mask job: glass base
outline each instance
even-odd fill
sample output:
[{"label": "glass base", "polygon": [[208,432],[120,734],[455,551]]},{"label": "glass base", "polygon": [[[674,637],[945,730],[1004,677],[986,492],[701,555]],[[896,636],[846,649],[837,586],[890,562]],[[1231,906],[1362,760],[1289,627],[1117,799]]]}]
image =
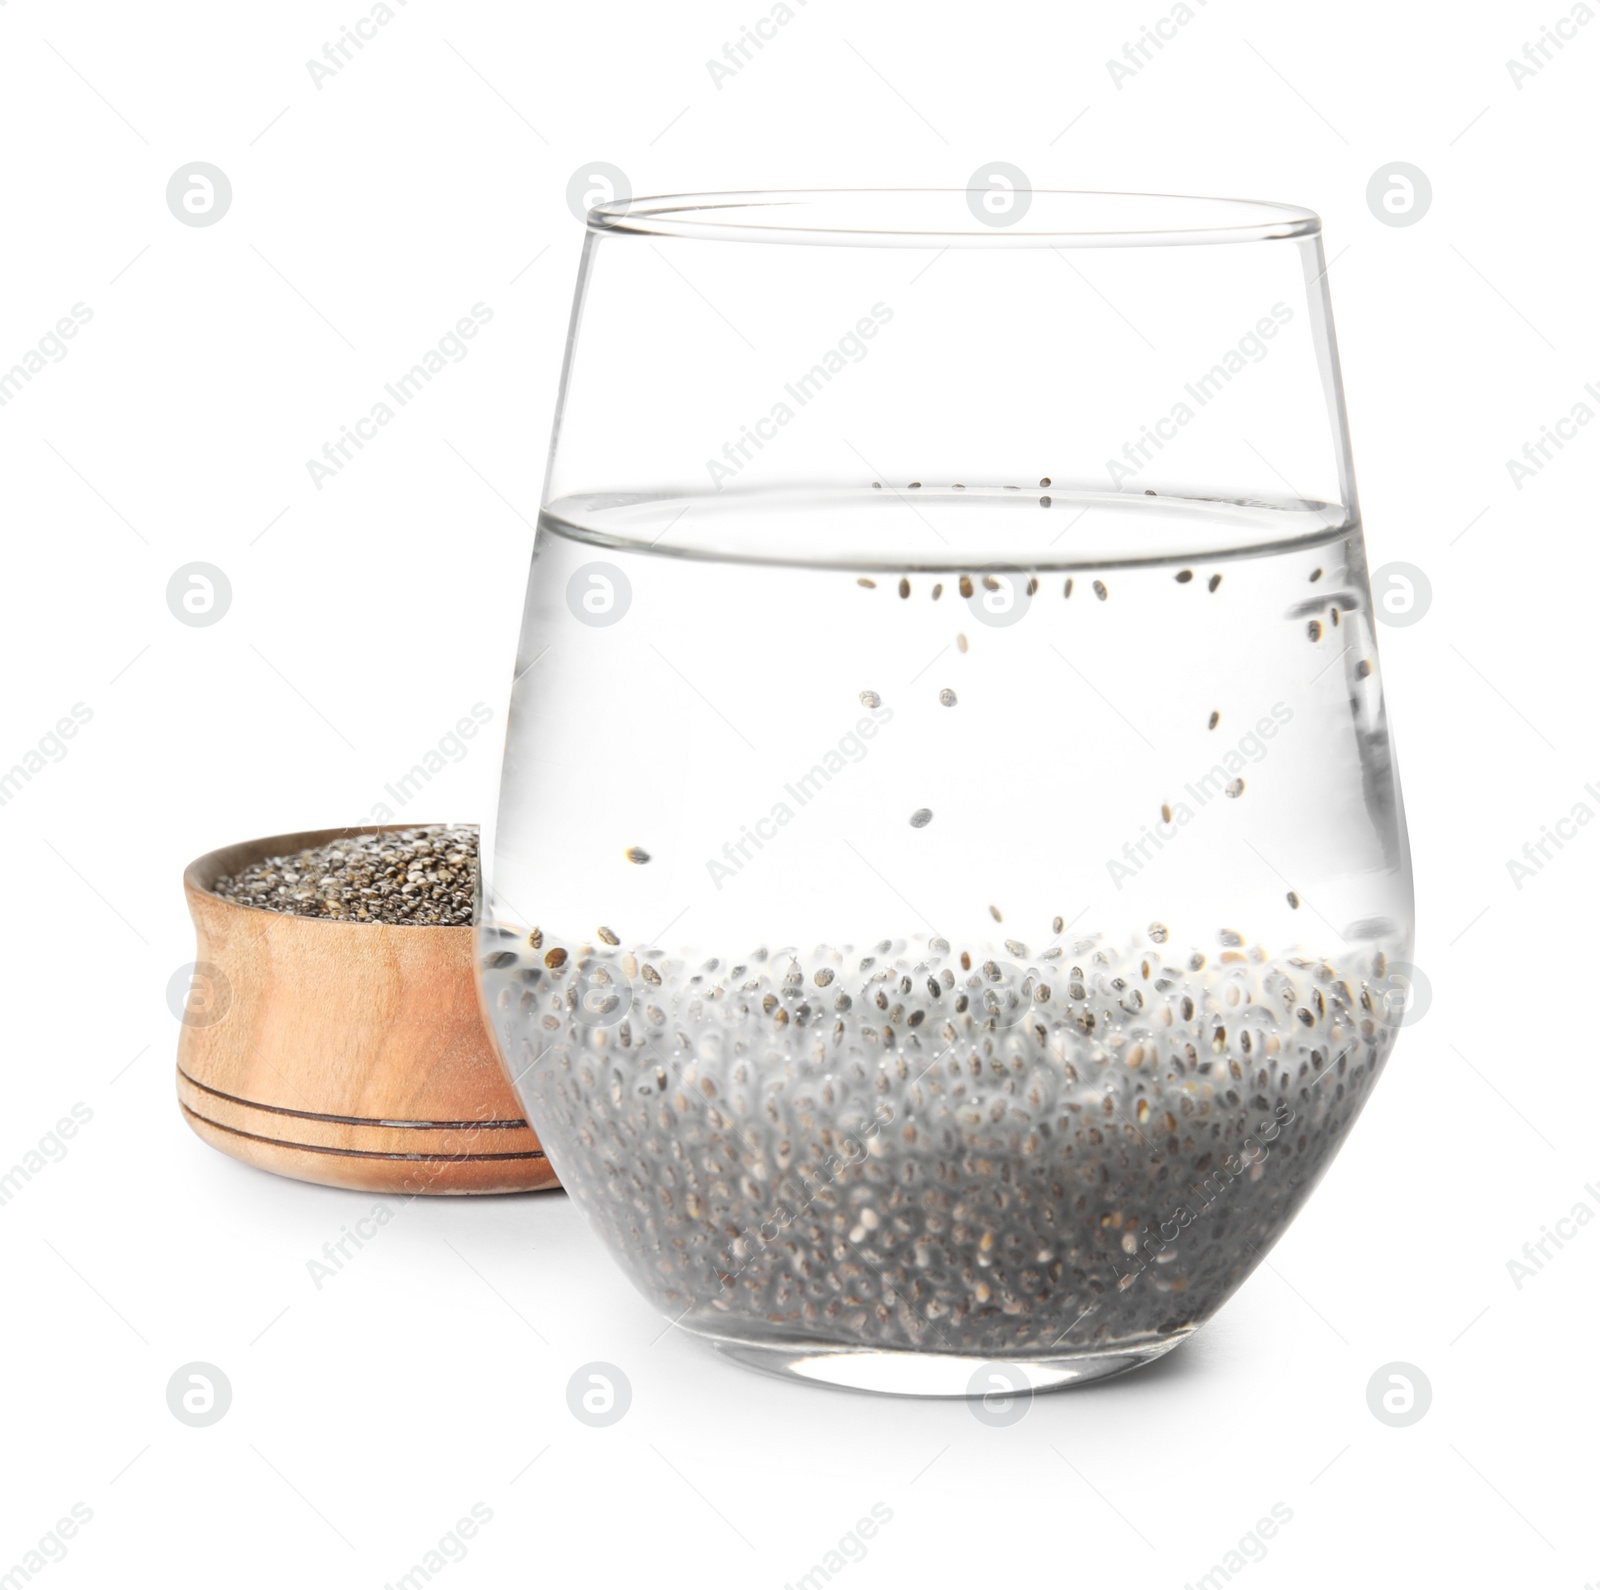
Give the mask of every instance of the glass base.
[{"label": "glass base", "polygon": [[1025,1386],[1033,1393],[1057,1391],[1102,1380],[1155,1361],[1188,1338],[1191,1328],[1167,1337],[1108,1350],[1049,1356],[994,1359],[937,1352],[889,1351],[824,1343],[758,1341],[710,1334],[681,1327],[722,1355],[749,1368],[788,1379],[883,1395],[975,1399],[1004,1395],[1007,1384],[1017,1393]]}]

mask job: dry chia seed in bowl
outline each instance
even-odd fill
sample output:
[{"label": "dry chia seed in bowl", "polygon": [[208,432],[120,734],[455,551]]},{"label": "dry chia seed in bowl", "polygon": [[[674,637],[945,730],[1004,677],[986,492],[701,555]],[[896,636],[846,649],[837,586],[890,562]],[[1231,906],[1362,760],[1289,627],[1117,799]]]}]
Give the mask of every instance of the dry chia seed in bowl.
[{"label": "dry chia seed in bowl", "polygon": [[478,829],[471,825],[427,825],[378,833],[359,833],[291,854],[265,857],[214,884],[213,893],[235,903],[296,915],[335,920],[410,925],[464,926],[472,924],[478,883]]}]

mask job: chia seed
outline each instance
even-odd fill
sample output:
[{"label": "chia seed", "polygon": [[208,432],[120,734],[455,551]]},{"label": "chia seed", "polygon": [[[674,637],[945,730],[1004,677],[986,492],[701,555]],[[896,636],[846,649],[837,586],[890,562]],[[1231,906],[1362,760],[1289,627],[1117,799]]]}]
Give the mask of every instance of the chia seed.
[{"label": "chia seed", "polygon": [[410,925],[466,926],[473,921],[478,879],[478,829],[474,826],[429,826],[354,835],[287,855],[266,857],[213,884],[214,894],[239,904],[290,914],[335,920]]},{"label": "chia seed", "polygon": [[[1355,1119],[1392,1046],[1382,951],[1342,948],[1336,959],[1235,957],[1219,964],[1159,949],[1167,930],[1157,922],[1124,949],[1096,934],[1076,942],[1073,976],[1047,982],[1019,940],[1004,946],[1019,964],[1000,963],[984,941],[957,952],[935,937],[892,940],[863,957],[848,945],[752,958],[748,982],[712,993],[684,960],[639,989],[627,1020],[608,1027],[579,1021],[565,986],[529,988],[505,957],[524,936],[486,938],[485,988],[507,1057],[528,1063],[522,1093],[569,1193],[658,1308],[703,1335],[998,1356],[1098,1351],[1185,1335],[1205,1321],[1240,1284],[1304,1203]],[[626,984],[625,951],[569,942],[576,975]],[[843,989],[825,1015],[806,1002],[829,983]]]}]

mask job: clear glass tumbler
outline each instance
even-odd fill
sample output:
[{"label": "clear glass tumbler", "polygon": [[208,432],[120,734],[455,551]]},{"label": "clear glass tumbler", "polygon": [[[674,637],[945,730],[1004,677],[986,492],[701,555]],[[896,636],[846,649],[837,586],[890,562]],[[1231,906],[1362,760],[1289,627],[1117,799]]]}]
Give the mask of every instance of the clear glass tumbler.
[{"label": "clear glass tumbler", "polygon": [[588,223],[516,667],[499,812],[487,839],[480,937],[483,995],[511,1077],[567,1191],[646,1296],[681,1327],[747,1365],[834,1384],[941,1396],[1079,1383],[1148,1361],[1185,1339],[1239,1287],[1305,1201],[1368,1098],[1409,1000],[1412,877],[1385,709],[1317,216],[1292,206],[1234,200],[1003,190],[680,195],[594,209]]}]

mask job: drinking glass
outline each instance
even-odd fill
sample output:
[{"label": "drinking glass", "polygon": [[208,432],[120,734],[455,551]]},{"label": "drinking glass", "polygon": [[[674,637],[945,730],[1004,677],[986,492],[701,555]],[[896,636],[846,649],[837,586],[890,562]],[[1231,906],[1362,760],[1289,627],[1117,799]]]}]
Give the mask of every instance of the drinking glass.
[{"label": "drinking glass", "polygon": [[1040,191],[998,182],[993,189],[704,194],[605,204],[589,212],[515,671],[499,810],[486,839],[479,941],[482,995],[510,1076],[564,1185],[600,1239],[659,1311],[733,1360],[786,1375],[879,1391],[955,1396],[1080,1383],[1152,1360],[1190,1336],[1246,1279],[1312,1192],[1383,1069],[1411,993],[1412,880],[1376,643],[1318,217],[1296,206],[1235,200]]}]

